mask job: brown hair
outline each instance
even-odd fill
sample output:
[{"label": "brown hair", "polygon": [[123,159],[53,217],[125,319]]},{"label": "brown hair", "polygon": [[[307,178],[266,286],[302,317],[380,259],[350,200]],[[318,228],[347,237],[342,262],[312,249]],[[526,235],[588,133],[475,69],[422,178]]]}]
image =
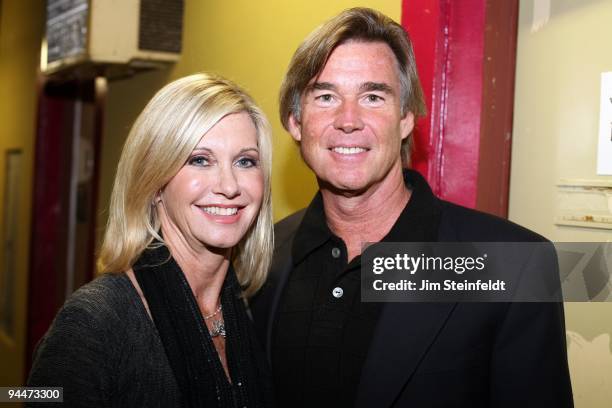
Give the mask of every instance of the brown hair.
[{"label": "brown hair", "polygon": [[[386,43],[395,55],[399,72],[401,113],[404,115],[411,112],[417,117],[426,115],[426,110],[423,94],[418,76],[412,45],[407,34],[401,26],[387,16],[373,9],[357,7],[345,10],[313,31],[297,49],[290,63],[280,90],[280,118],[284,128],[288,129],[290,116],[294,116],[299,123],[301,112],[301,97],[312,79],[320,74],[333,50],[338,46],[349,41],[378,42]],[[412,135],[402,141],[402,161],[405,166],[409,165]]]}]

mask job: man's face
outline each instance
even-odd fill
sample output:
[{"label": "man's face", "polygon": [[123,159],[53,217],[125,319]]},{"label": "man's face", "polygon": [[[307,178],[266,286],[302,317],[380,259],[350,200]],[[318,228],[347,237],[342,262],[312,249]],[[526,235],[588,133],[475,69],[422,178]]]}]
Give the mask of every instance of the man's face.
[{"label": "man's face", "polygon": [[302,99],[301,122],[292,116],[289,121],[289,130],[295,140],[299,141],[302,155],[305,161],[323,184],[346,193],[360,193],[385,180],[390,174],[401,175],[401,171],[390,172],[393,168],[401,169],[400,149],[402,140],[408,136],[414,125],[414,117],[411,112],[402,117],[400,111],[400,82],[396,59],[388,45],[381,42],[349,42],[339,46],[333,51],[320,75],[312,80]]}]

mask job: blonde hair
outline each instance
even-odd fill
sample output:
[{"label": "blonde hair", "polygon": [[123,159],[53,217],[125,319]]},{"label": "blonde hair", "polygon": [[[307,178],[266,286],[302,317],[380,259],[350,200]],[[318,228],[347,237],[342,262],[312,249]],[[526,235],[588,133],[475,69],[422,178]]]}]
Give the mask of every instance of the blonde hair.
[{"label": "blonde hair", "polygon": [[[292,115],[299,123],[301,114],[301,99],[311,80],[320,74],[334,49],[340,45],[351,41],[364,42],[382,42],[388,45],[396,57],[401,90],[400,99],[402,116],[410,112],[417,117],[426,115],[426,109],[422,90],[418,76],[412,45],[408,35],[402,27],[390,18],[373,9],[357,7],[345,10],[316,29],[303,41],[296,51],[290,63],[280,90],[279,100],[281,121],[285,129],[289,130],[289,119]],[[402,143],[402,161],[405,166],[409,166],[412,141],[412,133]]]},{"label": "blonde hair", "polygon": [[265,280],[271,260],[273,248],[272,208],[270,187],[271,171],[271,129],[265,115],[246,92],[230,81],[215,75],[202,73],[182,78],[167,85],[154,96],[136,120],[125,142],[118,167],[111,198],[107,225],[98,260],[98,270],[102,273],[108,272],[116,273],[128,270],[154,239],[164,242],[159,234],[160,224],[155,207],[151,205],[156,195],[183,166],[201,139],[216,123],[229,114],[247,112],[257,129],[260,163],[264,176],[264,193],[262,205],[257,218],[245,236],[232,251],[232,260],[237,276],[246,296],[251,296],[260,288]]}]

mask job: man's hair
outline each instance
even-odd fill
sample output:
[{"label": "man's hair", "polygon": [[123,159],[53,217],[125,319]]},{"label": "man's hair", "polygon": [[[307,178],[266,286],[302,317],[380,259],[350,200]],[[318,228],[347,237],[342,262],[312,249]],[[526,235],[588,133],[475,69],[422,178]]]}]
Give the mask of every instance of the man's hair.
[{"label": "man's hair", "polygon": [[[301,99],[311,80],[320,74],[334,49],[340,45],[350,41],[371,42],[381,42],[387,44],[395,55],[399,75],[401,112],[402,116],[411,111],[416,117],[424,116],[426,112],[423,94],[418,76],[412,45],[407,34],[401,26],[385,15],[375,10],[367,8],[352,8],[344,11],[314,30],[297,49],[290,63],[280,90],[280,118],[285,129],[289,130],[289,119],[292,114],[299,123],[301,119]],[[405,166],[409,165],[412,142],[412,134],[403,140],[401,149],[402,161]]]},{"label": "man's hair", "polygon": [[265,280],[270,263],[273,247],[273,238],[270,184],[272,147],[270,126],[264,114],[244,91],[232,82],[217,76],[208,74],[196,74],[175,81],[162,88],[146,106],[135,122],[126,140],[119,162],[111,198],[108,221],[98,260],[99,272],[119,273],[128,270],[147,247],[155,245],[154,238],[164,244],[160,232],[160,221],[153,201],[158,193],[183,167],[202,137],[217,123],[229,114],[246,112],[256,126],[261,168],[264,176],[264,195],[261,208],[251,228],[232,251],[232,258],[239,282],[245,290],[245,295],[249,296],[259,289]]}]

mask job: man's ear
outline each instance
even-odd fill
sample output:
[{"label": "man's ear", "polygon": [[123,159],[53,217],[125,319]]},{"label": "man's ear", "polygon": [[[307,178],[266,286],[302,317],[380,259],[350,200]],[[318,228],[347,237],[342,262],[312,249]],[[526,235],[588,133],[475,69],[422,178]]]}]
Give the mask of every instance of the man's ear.
[{"label": "man's ear", "polygon": [[290,114],[288,123],[289,131],[289,132],[293,138],[296,142],[300,142],[301,140],[301,124],[297,119],[294,114]]},{"label": "man's ear", "polygon": [[402,140],[408,137],[414,128],[415,123],[415,118],[413,113],[409,111],[405,115],[403,119],[402,118],[400,122],[400,126],[401,138]]}]

